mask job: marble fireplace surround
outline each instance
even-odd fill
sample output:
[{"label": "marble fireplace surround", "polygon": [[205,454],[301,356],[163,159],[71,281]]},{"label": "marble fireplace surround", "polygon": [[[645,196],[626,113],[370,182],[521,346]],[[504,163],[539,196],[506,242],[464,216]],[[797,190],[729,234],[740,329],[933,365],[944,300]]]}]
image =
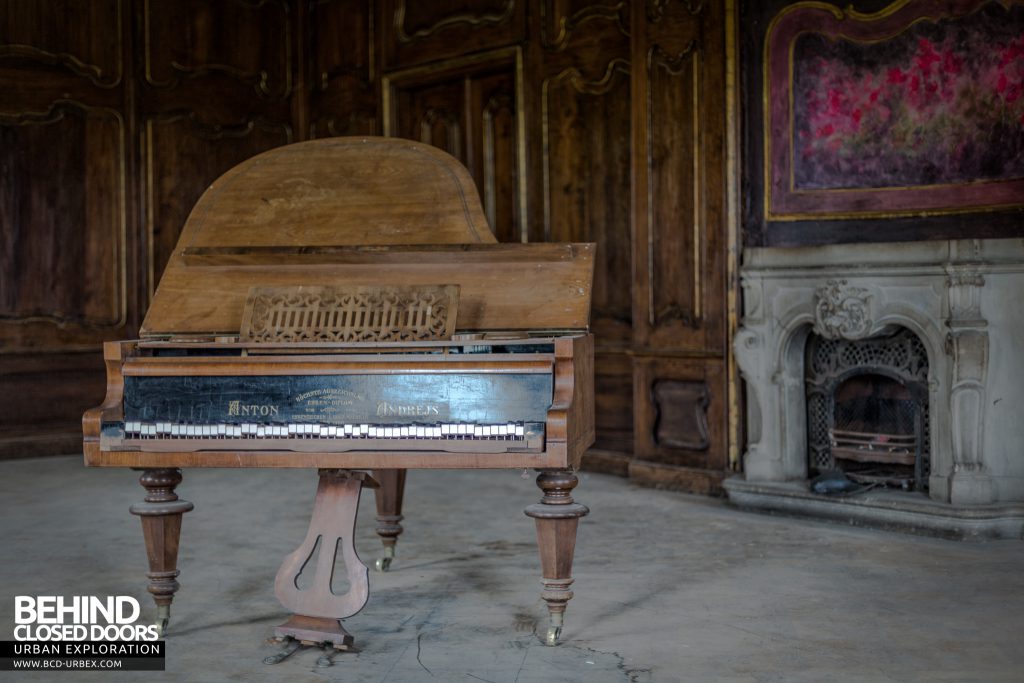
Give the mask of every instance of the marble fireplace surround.
[{"label": "marble fireplace surround", "polygon": [[[1024,536],[1024,238],[839,245],[802,248],[746,248],[740,273],[744,297],[742,324],[734,340],[734,352],[746,386],[747,442],[742,474],[725,482],[729,498],[743,507],[798,513],[960,536]],[[928,495],[882,491],[840,500],[812,494],[807,489],[808,468],[804,366],[805,345],[811,331],[828,338],[865,339],[890,332],[899,327],[908,328],[923,341],[929,360],[928,388],[931,467]]]}]

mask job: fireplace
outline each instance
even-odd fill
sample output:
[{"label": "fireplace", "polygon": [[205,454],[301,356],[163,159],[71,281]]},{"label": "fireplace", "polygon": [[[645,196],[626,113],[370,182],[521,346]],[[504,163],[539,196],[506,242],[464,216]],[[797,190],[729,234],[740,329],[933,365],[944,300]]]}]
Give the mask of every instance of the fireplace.
[{"label": "fireplace", "polygon": [[927,381],[928,362],[924,344],[909,330],[900,327],[896,332],[864,340],[829,339],[812,333],[806,343],[805,376],[807,414],[808,464],[810,475],[839,470],[854,481],[920,491],[928,489],[929,462]]},{"label": "fireplace", "polygon": [[[829,245],[815,248],[745,248],[740,273],[743,290],[743,316],[733,346],[745,389],[746,443],[741,473],[724,482],[729,499],[742,507],[809,514],[858,523],[905,527],[948,535],[1024,536],[1024,381],[1024,239],[942,240],[909,243]],[[809,479],[830,468],[878,486],[860,496],[828,497],[809,490]]]}]

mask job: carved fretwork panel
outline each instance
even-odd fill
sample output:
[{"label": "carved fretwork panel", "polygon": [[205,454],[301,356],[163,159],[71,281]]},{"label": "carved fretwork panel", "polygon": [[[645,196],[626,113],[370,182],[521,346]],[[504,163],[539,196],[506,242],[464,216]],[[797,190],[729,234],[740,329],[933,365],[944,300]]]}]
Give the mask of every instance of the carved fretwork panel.
[{"label": "carved fretwork panel", "polygon": [[56,348],[69,343],[96,343],[124,332],[127,315],[125,134],[124,120],[117,111],[61,101],[45,112],[0,116],[0,227],[0,351],[44,347]]},{"label": "carved fretwork panel", "polygon": [[209,126],[189,115],[171,115],[146,120],[143,130],[143,156],[145,163],[143,174],[146,212],[145,225],[149,247],[149,287],[152,292],[175,245],[185,220],[195,203],[212,181],[237,164],[261,152],[293,141],[290,126],[258,120],[235,126]]},{"label": "carved fretwork panel", "polygon": [[510,46],[522,42],[525,30],[526,0],[433,0],[429,2],[418,2],[411,0],[380,0],[380,24],[382,28],[383,61],[385,68],[401,67],[468,54],[482,50]]},{"label": "carved fretwork panel", "polygon": [[177,0],[170,2],[143,0],[142,13],[143,28],[142,65],[146,85],[158,89],[172,88],[185,81],[212,79],[215,87],[234,95],[254,93],[261,99],[282,100],[289,96],[292,89],[292,5],[284,0],[225,0],[219,3],[202,0]]},{"label": "carved fretwork panel", "polygon": [[630,210],[628,202],[613,199],[628,196],[630,189],[630,145],[626,132],[630,127],[630,84],[628,63],[617,59],[607,64],[602,76],[590,80],[576,68],[566,69],[542,83],[544,240],[559,242],[598,242],[593,289],[593,328],[600,345],[630,342],[632,305],[630,286],[631,269]]},{"label": "carved fretwork panel", "polygon": [[121,0],[95,0],[57,3],[34,0],[3,0],[0,4],[0,63],[5,64],[54,67],[64,72],[87,79],[93,85],[102,88],[112,88],[122,83],[122,23],[125,19]]},{"label": "carved fretwork panel", "polygon": [[443,149],[463,162],[471,172],[480,194],[489,225],[499,241],[520,241],[524,198],[522,187],[524,155],[519,132],[520,112],[517,106],[517,70],[520,58],[518,49],[500,51],[389,74],[385,79],[386,96],[385,129],[388,134],[414,139]]},{"label": "carved fretwork panel", "polygon": [[379,134],[378,100],[374,81],[378,76],[374,44],[372,8],[370,0],[316,0],[311,3],[308,23],[312,81],[310,85],[310,137]]},{"label": "carved fretwork panel", "polygon": [[636,407],[634,429],[636,458],[699,469],[724,469],[726,465],[726,386],[723,360],[643,358],[635,360],[634,397]]}]

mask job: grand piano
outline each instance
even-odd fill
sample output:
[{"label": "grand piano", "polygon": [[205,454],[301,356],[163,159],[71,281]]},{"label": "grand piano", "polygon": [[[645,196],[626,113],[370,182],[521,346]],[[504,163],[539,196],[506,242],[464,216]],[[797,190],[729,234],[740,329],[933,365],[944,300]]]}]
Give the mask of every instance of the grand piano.
[{"label": "grand piano", "polygon": [[[572,499],[582,454],[594,439],[592,337],[588,334],[594,250],[593,244],[498,244],[491,233],[470,175],[454,158],[428,145],[397,139],[362,137],[315,140],[274,149],[240,164],[214,182],[195,205],[156,290],[137,339],[104,344],[108,391],[102,404],[83,415],[85,465],[139,468],[146,499],[130,509],[141,518],[150,570],[148,577],[161,628],[166,628],[178,582],[177,557],[182,516],[194,507],[175,493],[185,467],[318,468],[319,479],[309,531],[297,549],[283,559],[274,592],[292,616],[274,631],[286,648],[267,663],[280,661],[304,644],[345,650],[353,640],[340,621],[360,611],[368,597],[368,570],[356,554],[352,539],[361,488],[374,489],[382,551],[375,567],[386,572],[393,560],[401,527],[405,474],[409,468],[535,468],[542,498],[524,511],[535,520],[549,625],[540,636],[549,646],[558,643],[568,600],[577,523],[589,510]],[[344,596],[332,593],[331,578],[338,553],[344,561],[350,588]],[[300,591],[296,579],[320,546],[311,586]]]}]

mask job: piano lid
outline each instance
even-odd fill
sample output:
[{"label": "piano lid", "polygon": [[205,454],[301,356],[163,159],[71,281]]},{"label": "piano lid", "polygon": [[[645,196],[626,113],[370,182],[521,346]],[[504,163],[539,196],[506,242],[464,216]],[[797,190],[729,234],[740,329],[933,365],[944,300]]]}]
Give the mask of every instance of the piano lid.
[{"label": "piano lid", "polygon": [[186,222],[142,326],[142,336],[238,334],[249,289],[256,286],[459,285],[461,302],[456,327],[460,331],[517,330],[583,330],[589,327],[594,244],[498,244],[489,229],[471,175],[455,158],[431,146],[397,138],[352,137],[315,140],[276,148],[241,163],[216,180],[200,198]]}]

